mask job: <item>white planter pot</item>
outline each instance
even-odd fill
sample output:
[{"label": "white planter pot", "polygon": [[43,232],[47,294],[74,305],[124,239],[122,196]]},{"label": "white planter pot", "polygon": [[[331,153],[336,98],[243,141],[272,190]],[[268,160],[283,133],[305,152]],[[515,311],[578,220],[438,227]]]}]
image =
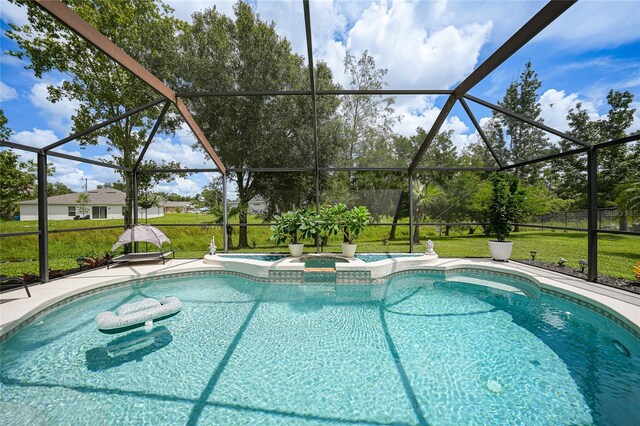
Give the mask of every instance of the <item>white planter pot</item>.
[{"label": "white planter pot", "polygon": [[304,244],[289,244],[288,246],[292,257],[299,257],[301,256],[303,252]]},{"label": "white planter pot", "polygon": [[347,257],[354,257],[355,255],[356,250],[357,246],[356,244],[342,243],[342,254]]},{"label": "white planter pot", "polygon": [[513,242],[507,242],[489,241],[488,244],[491,255],[494,260],[505,261],[509,259],[512,252]]}]

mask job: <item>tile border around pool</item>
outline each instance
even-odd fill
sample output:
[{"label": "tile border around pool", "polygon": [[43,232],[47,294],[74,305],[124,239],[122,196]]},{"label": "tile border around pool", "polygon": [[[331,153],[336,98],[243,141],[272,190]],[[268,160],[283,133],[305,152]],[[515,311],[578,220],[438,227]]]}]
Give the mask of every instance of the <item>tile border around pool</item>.
[{"label": "tile border around pool", "polygon": [[[457,265],[450,267],[436,267],[412,269],[395,272],[384,277],[372,279],[369,271],[337,271],[336,276],[336,285],[349,284],[379,284],[395,277],[420,273],[430,273],[440,276],[445,279],[454,277],[461,274],[479,274],[514,279],[519,279],[533,286],[543,293],[565,300],[591,310],[615,323],[640,341],[640,329],[633,324],[621,314],[613,312],[610,308],[601,306],[592,301],[586,300],[556,289],[552,289],[540,283],[536,278],[528,276],[527,272],[515,271],[505,272],[479,267]],[[22,321],[14,327],[0,335],[0,343],[4,343],[9,338],[50,311],[73,301],[105,291],[120,287],[137,285],[161,279],[203,275],[228,275],[235,276],[261,283],[276,284],[293,284],[303,280],[303,273],[299,271],[269,271],[269,278],[257,277],[247,274],[238,272],[218,270],[192,270],[188,271],[154,275],[126,280],[109,284],[77,293],[64,298],[46,307]],[[338,274],[341,274],[342,281],[338,282]]]}]

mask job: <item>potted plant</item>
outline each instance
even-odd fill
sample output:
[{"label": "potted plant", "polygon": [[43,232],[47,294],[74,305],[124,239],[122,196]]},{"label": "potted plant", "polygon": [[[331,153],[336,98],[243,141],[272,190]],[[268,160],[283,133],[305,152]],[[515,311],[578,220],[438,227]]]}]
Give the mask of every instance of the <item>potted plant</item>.
[{"label": "potted plant", "polygon": [[341,224],[345,240],[342,244],[342,254],[348,257],[354,257],[357,246],[354,241],[360,233],[364,231],[371,220],[371,215],[365,206],[357,206],[341,214]]},{"label": "potted plant", "polygon": [[488,243],[492,258],[499,261],[507,261],[511,254],[513,246],[513,242],[506,241],[512,229],[512,224],[520,214],[520,205],[524,199],[523,192],[519,189],[517,178],[508,178],[503,171],[491,175],[492,189],[491,201],[488,208],[488,216],[490,229],[491,233],[495,236],[496,240],[490,240]]},{"label": "potted plant", "polygon": [[330,237],[339,233],[341,229],[342,214],[346,211],[346,205],[342,204],[337,204],[332,206],[324,206],[320,208],[317,224],[318,224],[318,233],[320,237],[320,243],[321,249],[327,244]]},{"label": "potted plant", "polygon": [[319,220],[319,216],[317,212],[313,209],[310,208],[305,210],[299,210],[300,229],[301,239],[315,239],[319,234],[321,230],[321,226]]},{"label": "potted plant", "polygon": [[[271,228],[271,235],[268,240],[274,241],[278,244],[289,242],[289,251],[293,257],[301,257],[304,246],[300,241],[304,234],[300,233],[303,224],[309,223],[304,219],[305,214],[305,210],[293,210],[274,217],[275,224]],[[304,233],[310,232],[309,229],[305,229]]]}]

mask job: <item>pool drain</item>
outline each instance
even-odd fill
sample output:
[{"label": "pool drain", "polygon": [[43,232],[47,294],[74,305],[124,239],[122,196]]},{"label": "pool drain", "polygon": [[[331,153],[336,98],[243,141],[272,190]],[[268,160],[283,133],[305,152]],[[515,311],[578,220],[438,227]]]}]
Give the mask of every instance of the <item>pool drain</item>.
[{"label": "pool drain", "polygon": [[495,380],[489,379],[486,383],[486,387],[492,392],[498,395],[501,394],[504,390],[501,384]]}]

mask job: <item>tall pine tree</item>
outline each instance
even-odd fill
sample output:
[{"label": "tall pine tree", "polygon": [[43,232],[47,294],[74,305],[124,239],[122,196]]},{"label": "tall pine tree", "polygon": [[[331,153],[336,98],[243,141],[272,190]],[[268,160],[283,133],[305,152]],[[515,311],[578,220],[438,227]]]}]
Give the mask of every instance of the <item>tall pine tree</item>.
[{"label": "tall pine tree", "polygon": [[[543,156],[552,152],[554,148],[543,131],[520,120],[494,111],[492,119],[488,126],[489,131],[487,135],[491,143],[504,157],[507,162],[511,164],[529,160]],[[520,76],[520,80],[512,82],[507,89],[504,98],[497,104],[508,110],[541,123],[545,120],[541,116],[541,107],[538,101],[537,90],[542,86],[537,73],[533,69],[530,61],[525,64],[525,68]],[[543,164],[539,163],[532,165],[516,168],[515,173],[522,181],[532,184],[539,182],[542,177]]]}]

